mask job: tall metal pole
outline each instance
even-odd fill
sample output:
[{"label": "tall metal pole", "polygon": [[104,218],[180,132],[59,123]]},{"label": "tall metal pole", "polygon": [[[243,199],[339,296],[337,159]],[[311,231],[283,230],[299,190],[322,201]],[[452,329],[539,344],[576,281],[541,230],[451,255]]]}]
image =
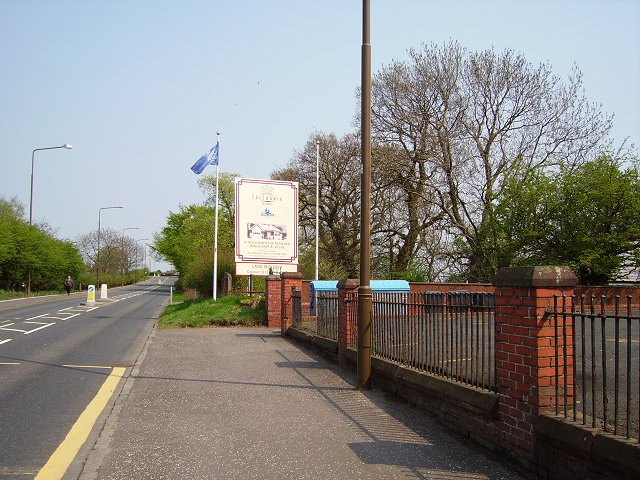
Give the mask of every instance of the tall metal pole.
[{"label": "tall metal pole", "polygon": [[[29,225],[32,226],[33,200],[34,178],[34,168],[35,152],[38,151],[56,149],[73,149],[72,145],[64,144],[60,146],[52,147],[37,148],[32,151],[32,163],[31,167],[30,190],[29,220]],[[26,294],[30,297],[31,289],[31,266],[28,270],[27,285]]]},{"label": "tall metal pole", "polygon": [[137,239],[135,240],[136,244],[136,259],[134,273],[134,284],[137,284],[137,265],[139,264],[138,247],[139,247],[138,242],[148,240],[148,238],[140,238],[142,239]]},{"label": "tall metal pole", "polygon": [[99,221],[98,226],[97,245],[97,249],[96,272],[96,289],[99,288],[99,279],[100,257],[100,241],[101,219],[101,211],[107,209],[120,209],[124,207],[120,206],[112,206],[110,207],[103,207],[99,208]]},{"label": "tall metal pole", "polygon": [[371,348],[372,294],[370,286],[370,208],[371,186],[371,56],[370,33],[370,0],[363,0],[363,30],[361,84],[361,156],[362,166],[361,189],[361,219],[360,242],[360,284],[358,290],[358,339],[357,362],[357,381],[358,387],[367,389],[371,387]]},{"label": "tall metal pole", "polygon": [[32,225],[33,199],[34,174],[34,166],[35,152],[38,151],[56,149],[73,149],[72,145],[66,144],[54,147],[50,147],[38,148],[34,149],[32,153],[31,180],[30,199],[29,224]]},{"label": "tall metal pole", "polygon": [[214,227],[214,241],[213,264],[213,301],[216,302],[217,300],[217,248],[218,226],[218,189],[219,177],[218,173],[219,163],[219,144],[220,132],[217,132],[218,157],[218,161],[216,164],[216,177],[215,200]]},{"label": "tall metal pole", "polygon": [[315,280],[319,280],[319,213],[319,163],[320,159],[319,155],[320,143],[319,139],[316,139],[316,202],[315,235]]},{"label": "tall metal pole", "polygon": [[101,214],[102,208],[100,208],[99,211],[99,219],[97,235],[97,248],[96,255],[97,253],[96,266],[96,283],[95,288],[98,289],[99,287],[99,276],[100,254],[100,241],[101,219]]},{"label": "tall metal pole", "polygon": [[129,269],[125,268],[128,266],[128,255],[125,255],[124,244],[124,232],[127,230],[139,229],[139,227],[127,227],[129,228],[124,228],[122,231],[121,242],[121,247],[123,258],[123,277],[121,282],[121,286],[125,285],[124,284],[124,278]]}]

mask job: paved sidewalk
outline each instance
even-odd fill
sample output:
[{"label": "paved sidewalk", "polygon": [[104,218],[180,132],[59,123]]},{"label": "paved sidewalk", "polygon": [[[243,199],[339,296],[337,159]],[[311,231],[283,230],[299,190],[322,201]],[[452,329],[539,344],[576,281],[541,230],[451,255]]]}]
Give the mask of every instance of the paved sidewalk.
[{"label": "paved sidewalk", "polygon": [[449,434],[431,420],[402,404],[387,399],[379,392],[354,390],[354,375],[280,337],[279,333],[265,328],[214,328],[208,329],[157,330],[152,337],[142,363],[134,368],[81,475],[81,479],[393,479],[516,479],[520,477]]}]

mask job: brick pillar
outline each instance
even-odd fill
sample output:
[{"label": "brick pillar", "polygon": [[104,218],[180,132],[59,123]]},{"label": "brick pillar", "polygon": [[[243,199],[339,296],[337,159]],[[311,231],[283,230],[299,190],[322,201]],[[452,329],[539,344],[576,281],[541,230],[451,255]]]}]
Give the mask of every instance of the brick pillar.
[{"label": "brick pillar", "polygon": [[279,275],[270,274],[265,278],[266,288],[265,287],[266,295],[265,299],[267,314],[267,324],[269,328],[280,328],[282,315],[281,312],[282,305],[281,304],[281,280]]},{"label": "brick pillar", "polygon": [[283,336],[287,329],[291,324],[293,316],[292,287],[293,287],[297,290],[302,290],[302,281],[303,277],[302,273],[296,272],[283,272],[281,275],[281,325],[281,332]]},{"label": "brick pillar", "polygon": [[357,318],[356,314],[357,310],[357,302],[352,302],[348,303],[346,300],[348,292],[352,294],[357,292],[359,285],[359,280],[353,279],[344,279],[339,281],[337,285],[338,291],[338,363],[342,366],[346,366],[346,352],[353,336],[357,335],[357,325],[351,325],[348,318]]},{"label": "brick pillar", "polygon": [[567,354],[568,361],[567,384],[568,393],[573,396],[572,318],[567,316],[566,345],[563,344],[562,329],[562,316],[558,316],[558,325],[554,327],[554,295],[571,295],[578,279],[568,267],[537,266],[533,267],[512,267],[500,269],[494,279],[495,290],[496,375],[497,391],[500,397],[499,414],[501,429],[500,444],[521,460],[525,467],[531,468],[530,464],[534,459],[534,424],[539,414],[555,406],[556,370],[557,366],[562,383],[563,353]]}]

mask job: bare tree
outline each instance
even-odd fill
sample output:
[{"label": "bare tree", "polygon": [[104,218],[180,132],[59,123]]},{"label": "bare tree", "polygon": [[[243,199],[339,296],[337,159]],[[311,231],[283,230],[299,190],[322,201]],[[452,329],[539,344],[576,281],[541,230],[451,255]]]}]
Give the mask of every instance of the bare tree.
[{"label": "bare tree", "polygon": [[331,267],[332,273],[356,278],[359,271],[359,226],[360,204],[359,181],[361,168],[359,157],[359,145],[357,135],[351,134],[338,140],[334,135],[316,134],[311,136],[302,151],[296,152],[286,168],[272,173],[272,178],[299,182],[300,186],[299,208],[300,216],[300,249],[315,249],[316,169],[316,138],[320,141],[321,160],[319,164],[320,189],[319,220],[320,247],[323,259],[327,259],[327,265],[338,266],[337,270]]},{"label": "bare tree", "polygon": [[[100,230],[100,268],[101,272],[120,273],[134,269],[139,263],[145,249],[137,243],[133,238],[127,236],[123,237],[121,232],[113,229],[106,228]],[[95,271],[98,248],[98,232],[95,230],[78,237],[76,241],[77,246],[88,270]]]},{"label": "bare tree", "polygon": [[[378,144],[394,146],[402,152],[403,161],[396,161],[397,177],[403,178],[407,187],[403,191],[409,223],[419,229],[441,228],[452,236],[469,280],[486,280],[498,268],[493,213],[494,202],[516,164],[542,167],[552,169],[562,165],[570,168],[581,164],[601,148],[611,127],[611,119],[602,114],[599,106],[588,103],[584,96],[580,73],[576,68],[566,82],[552,74],[548,65],[533,66],[521,55],[509,50],[499,53],[492,50],[469,52],[453,41],[445,46],[428,45],[419,50],[409,50],[410,62],[395,62],[375,74],[372,85],[372,124],[374,139]],[[415,233],[404,240],[408,247],[412,245]],[[418,204],[424,213],[411,213]]]}]

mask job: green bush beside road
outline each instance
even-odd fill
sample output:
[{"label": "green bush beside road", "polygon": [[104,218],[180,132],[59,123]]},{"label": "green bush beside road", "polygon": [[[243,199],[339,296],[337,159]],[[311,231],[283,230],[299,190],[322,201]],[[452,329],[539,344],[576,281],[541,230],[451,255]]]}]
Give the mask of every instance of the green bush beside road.
[{"label": "green bush beside road", "polygon": [[194,327],[221,326],[235,326],[240,325],[251,326],[263,325],[265,317],[264,300],[257,298],[249,299],[244,296],[231,296],[219,297],[215,303],[212,298],[198,298],[190,300],[185,300],[179,295],[174,295],[173,299],[174,303],[166,307],[159,319],[158,326],[164,329]]}]

